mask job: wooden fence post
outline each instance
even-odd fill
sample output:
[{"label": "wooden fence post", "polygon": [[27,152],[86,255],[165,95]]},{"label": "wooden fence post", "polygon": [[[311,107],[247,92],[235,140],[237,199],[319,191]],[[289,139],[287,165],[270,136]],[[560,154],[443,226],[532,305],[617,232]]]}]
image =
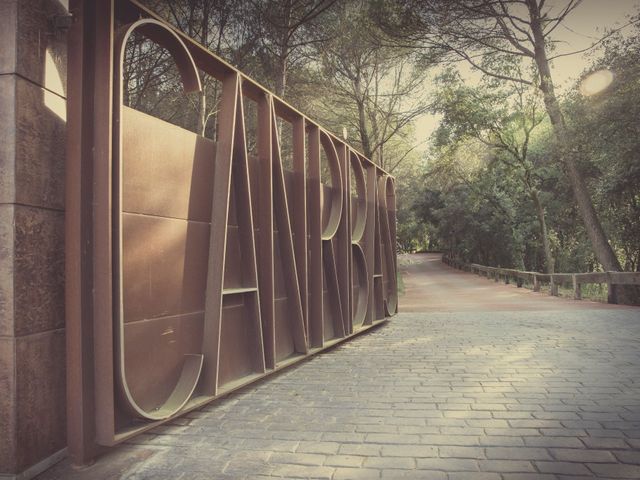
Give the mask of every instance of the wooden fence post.
[{"label": "wooden fence post", "polygon": [[558,284],[555,282],[554,277],[553,275],[550,275],[550,295],[554,296],[558,296]]},{"label": "wooden fence post", "polygon": [[572,279],[574,292],[574,299],[579,300],[581,300],[581,285],[578,281],[576,275],[572,275]]},{"label": "wooden fence post", "polygon": [[608,297],[607,301],[611,304],[616,304],[618,303],[617,292],[617,285],[612,283],[611,278],[611,273],[607,272]]},{"label": "wooden fence post", "polygon": [[540,290],[540,284],[538,280],[538,277],[535,273],[533,276],[533,291],[535,292],[539,292]]}]

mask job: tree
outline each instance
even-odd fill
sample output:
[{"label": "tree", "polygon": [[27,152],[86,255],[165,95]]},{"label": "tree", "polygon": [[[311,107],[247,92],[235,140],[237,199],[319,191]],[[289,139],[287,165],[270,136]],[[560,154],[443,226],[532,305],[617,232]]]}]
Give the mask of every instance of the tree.
[{"label": "tree", "polygon": [[[251,29],[253,12],[249,0],[146,0],[148,6],[180,30],[217,55],[225,57],[240,68],[244,67],[246,61],[257,48],[257,37]],[[201,80],[202,90],[197,95],[196,101],[191,101],[189,107],[197,116],[197,124],[193,129],[201,135],[215,138],[216,120],[220,90],[220,82],[201,71]],[[154,57],[160,65],[172,64],[171,58],[155,53]]]},{"label": "tree", "polygon": [[260,39],[262,54],[263,69],[271,77],[276,94],[281,97],[285,96],[289,71],[293,68],[299,67],[301,61],[309,59],[308,50],[312,45],[323,42],[326,38],[317,22],[326,11],[333,6],[336,0],[250,0],[256,13],[255,20],[256,38]]},{"label": "tree", "polygon": [[344,126],[348,131],[356,133],[356,142],[366,156],[390,172],[411,155],[415,148],[412,125],[413,121],[427,109],[427,103],[421,91],[426,69],[417,65],[408,54],[383,46],[378,40],[382,34],[375,24],[371,22],[367,8],[367,3],[361,0],[353,0],[336,6],[326,18],[325,29],[330,40],[315,46],[320,69],[316,84],[324,92],[318,114],[339,133]]},{"label": "tree", "polygon": [[[454,255],[471,262],[513,267],[523,269],[528,264],[525,254],[527,243],[531,213],[523,208],[521,183],[513,181],[511,174],[502,163],[493,161],[493,149],[470,135],[459,141],[434,145],[430,152],[421,200],[415,204],[418,214],[431,228],[432,237],[438,240],[439,245]],[[436,199],[435,205],[430,204]]]},{"label": "tree", "polygon": [[[578,166],[578,152],[572,147],[570,135],[561,106],[556,94],[549,62],[565,54],[553,54],[555,44],[552,34],[579,4],[580,0],[567,0],[559,10],[556,2],[547,4],[544,0],[461,0],[454,2],[443,0],[410,0],[406,2],[385,2],[380,0],[378,4],[379,20],[384,29],[401,45],[427,49],[431,55],[438,54],[443,59],[466,61],[474,68],[485,74],[497,79],[538,86],[541,91],[557,142],[558,152],[557,157],[564,167],[581,217],[597,258],[606,270],[621,270],[620,264],[606,236],[581,172]],[[512,61],[527,63],[533,67],[535,75],[531,78],[514,77],[495,67],[503,64],[500,60],[505,58]]]},{"label": "tree", "polygon": [[459,144],[469,138],[476,139],[495,152],[489,161],[502,163],[509,174],[516,177],[533,203],[540,230],[540,237],[545,256],[545,272],[554,273],[554,261],[551,249],[545,211],[540,195],[541,174],[539,159],[531,158],[529,151],[533,131],[542,123],[546,116],[541,108],[539,97],[535,89],[518,82],[510,82],[505,89],[483,83],[475,87],[465,86],[457,72],[450,70],[438,77],[437,82],[439,86],[434,95],[433,111],[444,115],[436,135],[440,143]]},{"label": "tree", "polygon": [[597,95],[586,97],[574,90],[565,103],[569,127],[573,140],[573,147],[580,152],[585,179],[594,195],[594,201],[611,235],[612,243],[626,270],[640,270],[640,127],[637,120],[640,115],[640,29],[636,28],[631,35],[613,37],[604,42],[604,48],[601,54],[594,58],[586,73],[605,71],[611,72],[614,80],[607,90]]}]

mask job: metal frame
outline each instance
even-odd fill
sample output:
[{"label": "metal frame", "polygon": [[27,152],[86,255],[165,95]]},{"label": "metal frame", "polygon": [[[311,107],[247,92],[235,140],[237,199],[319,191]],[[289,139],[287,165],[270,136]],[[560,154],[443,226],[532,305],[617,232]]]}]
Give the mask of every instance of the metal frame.
[{"label": "metal frame", "polygon": [[[66,241],[66,275],[69,451],[74,464],[85,464],[105,449],[368,329],[397,312],[395,237],[395,183],[389,174],[272,93],[161,20],[135,0],[71,0],[71,10],[76,20],[70,31],[69,68]],[[137,30],[172,53],[186,90],[199,90],[198,68],[222,82],[218,139],[216,143],[121,105],[123,48],[132,32]],[[247,97],[258,104],[258,155],[254,158],[247,154],[244,101]],[[293,172],[284,169],[278,132],[280,121],[290,122],[293,130]],[[321,183],[321,151],[329,161],[331,185]],[[357,195],[351,195],[351,170]]]}]

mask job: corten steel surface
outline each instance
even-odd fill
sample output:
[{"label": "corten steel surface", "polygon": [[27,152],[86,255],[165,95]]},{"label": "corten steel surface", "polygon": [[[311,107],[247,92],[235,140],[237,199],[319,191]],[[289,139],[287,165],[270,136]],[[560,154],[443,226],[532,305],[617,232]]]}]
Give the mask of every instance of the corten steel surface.
[{"label": "corten steel surface", "polygon": [[[76,19],[70,35],[67,194],[68,443],[74,463],[85,463],[104,449],[373,326],[397,311],[394,180],[386,172],[258,84],[171,27],[133,0],[99,2],[76,0],[70,5]],[[126,42],[135,31],[170,51],[187,92],[201,89],[198,69],[223,82],[216,142],[123,105],[123,65]],[[247,98],[257,104],[257,157],[248,155],[245,123]],[[293,170],[284,167],[278,129],[285,122],[292,124]],[[322,183],[322,151],[327,160],[330,182]]]}]

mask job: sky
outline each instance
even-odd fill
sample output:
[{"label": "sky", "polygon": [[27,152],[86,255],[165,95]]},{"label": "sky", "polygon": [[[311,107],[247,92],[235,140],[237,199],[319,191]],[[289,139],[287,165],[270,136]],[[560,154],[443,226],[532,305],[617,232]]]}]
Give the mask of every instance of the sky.
[{"label": "sky", "polygon": [[[553,33],[553,38],[562,42],[557,48],[557,53],[566,53],[587,48],[603,36],[606,30],[620,27],[628,22],[627,16],[638,11],[640,7],[640,0],[584,0]],[[552,73],[557,89],[561,93],[575,83],[590,62],[585,54],[579,54],[563,57],[552,63]],[[416,120],[416,140],[421,143],[421,150],[425,151],[430,143],[423,141],[438,127],[439,117],[430,114],[426,114]],[[554,10],[567,4],[565,0],[547,0],[547,4]],[[465,66],[461,70],[463,75],[468,75],[470,82],[475,74],[471,73],[470,69]]]}]

